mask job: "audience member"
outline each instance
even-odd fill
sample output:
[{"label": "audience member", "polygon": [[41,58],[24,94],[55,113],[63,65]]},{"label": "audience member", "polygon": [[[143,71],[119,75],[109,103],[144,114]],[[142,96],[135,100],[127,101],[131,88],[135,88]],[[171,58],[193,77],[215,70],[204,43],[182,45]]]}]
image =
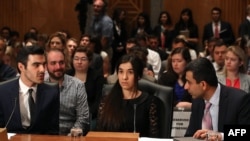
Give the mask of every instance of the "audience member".
[{"label": "audience member", "polygon": [[3,81],[9,80],[10,79],[16,77],[17,73],[15,69],[8,65],[4,64],[3,58],[6,51],[6,42],[4,38],[0,37],[0,82]]},{"label": "audience member", "polygon": [[155,27],[153,31],[153,34],[158,37],[159,41],[159,45],[163,51],[169,51],[171,50],[171,46],[174,34],[173,36],[173,29],[172,22],[170,14],[166,11],[163,11],[159,14],[158,23]]},{"label": "audience member", "polygon": [[153,35],[149,35],[148,40],[149,47],[148,45],[148,47],[153,50],[157,52],[159,55],[161,59],[161,61],[166,60],[168,56],[168,55],[165,50],[161,50],[163,49],[159,46],[159,41],[157,37],[158,36]]},{"label": "audience member", "polygon": [[82,130],[84,136],[88,132],[89,128],[89,109],[87,99],[87,95],[85,89],[84,83],[83,83],[78,79],[73,77],[66,74],[65,73],[66,70],[65,55],[62,50],[61,50],[57,48],[51,48],[51,49],[47,51],[46,58],[46,64],[47,70],[49,74],[49,78],[46,79],[46,81],[57,83],[59,84],[60,90],[60,101],[59,124],[59,134],[66,135],[71,133],[71,129],[77,128]]},{"label": "audience member", "polygon": [[207,136],[208,131],[212,131],[218,132],[218,141],[224,140],[224,125],[236,125],[250,125],[250,95],[242,90],[230,87],[227,87],[222,84],[218,83],[215,70],[212,64],[208,59],[204,58],[199,58],[194,60],[188,64],[185,70],[185,74],[186,82],[184,88],[191,94],[193,99],[192,104],[192,108],[191,115],[188,127],[186,131],[185,136],[193,136],[194,138],[205,139]]},{"label": "audience member", "polygon": [[239,27],[239,36],[241,37],[246,36],[246,35],[250,37],[250,5],[247,5],[246,12],[246,17],[244,21],[242,21]]},{"label": "audience member", "polygon": [[138,35],[136,39],[137,41],[139,46],[147,49],[147,63],[151,65],[153,68],[153,69],[155,76],[156,80],[158,80],[158,75],[160,71],[161,67],[161,59],[159,53],[151,49],[150,50],[147,44],[147,37],[144,35],[140,35],[140,36]]},{"label": "audience member", "polygon": [[113,33],[114,35],[112,43],[113,55],[111,62],[112,67],[111,68],[111,73],[113,73],[115,69],[116,63],[119,59],[120,57],[126,53],[125,49],[126,43],[128,37],[126,24],[125,20],[126,16],[126,11],[122,9],[118,8],[117,8],[115,9],[114,9],[112,18],[113,22]]},{"label": "audience member", "polygon": [[136,21],[136,25],[135,26],[132,30],[130,37],[132,37],[136,38],[138,36],[147,36],[152,34],[152,28],[150,23],[150,19],[148,14],[144,12],[141,12],[137,17]]},{"label": "audience member", "polygon": [[[59,88],[57,84],[52,84],[44,83],[45,63],[46,62],[43,49],[39,47],[35,46],[21,48],[18,54],[17,58],[18,66],[18,70],[20,74],[20,77],[9,81],[0,85],[0,98],[0,128],[6,127],[8,132],[12,133],[47,134],[58,134],[59,130]],[[8,122],[11,116],[11,119],[9,123]]]},{"label": "audience member", "polygon": [[124,55],[119,61],[116,69],[118,76],[118,80],[114,85],[112,89],[104,98],[101,102],[98,113],[97,127],[97,131],[104,131],[127,132],[136,132],[140,133],[140,136],[153,137],[159,137],[159,124],[160,119],[159,115],[160,101],[157,97],[144,91],[138,90],[138,80],[142,77],[143,69],[143,63],[140,59],[135,56],[131,55]]},{"label": "audience member", "polygon": [[76,39],[72,37],[73,38],[69,38],[66,43],[67,53],[68,51],[68,57],[70,57],[71,58],[74,51],[78,46],[78,42],[77,39]]},{"label": "audience member", "polygon": [[112,59],[113,53],[111,45],[112,44],[113,34],[113,22],[111,18],[106,14],[107,3],[106,0],[94,0],[93,3],[93,11],[94,15],[93,16],[93,20],[90,27],[88,32],[91,36],[92,37],[97,37],[101,41],[102,49],[102,50],[107,52],[110,58],[111,59]]},{"label": "audience member", "polygon": [[188,63],[191,62],[191,57],[189,51],[190,50],[186,47],[181,47],[173,49],[168,59],[168,61],[165,70],[158,80],[158,83],[162,85],[172,87],[174,90],[174,106],[178,107],[191,108],[191,104],[192,100],[190,94],[185,90],[184,89],[185,78],[184,77],[184,70]]},{"label": "audience member", "polygon": [[214,61],[213,57],[213,53],[214,47],[218,39],[219,41],[219,39],[213,37],[209,39],[206,41],[206,42],[204,54],[201,56],[199,57],[205,57],[211,61],[212,63]]},{"label": "audience member", "polygon": [[[47,45],[46,50],[50,50],[52,48],[56,48],[62,50],[66,56],[70,55],[68,53],[68,51],[66,47],[67,38],[66,38],[65,34],[64,34],[60,32],[56,32],[52,34],[49,37]],[[65,59],[66,63],[66,70],[72,69],[71,68],[71,66],[70,61],[68,57],[65,58],[66,60]]]},{"label": "audience member", "polygon": [[235,42],[235,38],[231,27],[231,24],[227,22],[221,20],[221,14],[222,12],[220,8],[216,7],[213,7],[211,11],[212,21],[204,26],[203,37],[203,43],[210,38],[213,37],[222,39],[225,43],[226,45],[230,45],[234,43]]},{"label": "audience member", "polygon": [[225,61],[224,70],[223,74],[219,75],[218,76],[218,81],[223,84],[227,86],[236,88],[241,89],[247,92],[248,93],[250,93],[250,76],[246,74],[246,55],[245,53],[240,47],[236,46],[229,46],[225,55]]},{"label": "audience member", "polygon": [[191,9],[187,8],[186,8],[181,11],[181,12],[179,21],[175,24],[174,30],[175,36],[176,37],[180,35],[186,36],[185,37],[187,42],[190,46],[191,49],[195,50],[196,54],[198,51],[198,41],[199,43],[198,36],[198,27],[194,22],[192,13]]},{"label": "audience member", "polygon": [[91,115],[92,121],[91,125],[96,124],[92,122],[95,122],[97,115],[98,108],[102,94],[102,88],[104,83],[104,79],[103,75],[98,72],[94,69],[90,67],[90,64],[92,60],[93,54],[93,52],[84,47],[79,47],[73,52],[72,56],[73,68],[69,74],[69,75],[74,76],[74,77],[79,79],[84,83],[86,92],[87,94],[87,99],[89,107],[89,110]]},{"label": "audience member", "polygon": [[221,74],[223,71],[224,64],[225,60],[225,56],[227,48],[226,44],[220,39],[215,43],[213,50],[213,58],[214,60],[213,65],[217,74]]},{"label": "audience member", "polygon": [[11,28],[7,26],[3,26],[5,27],[2,27],[0,32],[0,36],[4,38],[6,40],[5,44],[6,42],[6,46],[9,46],[10,45],[11,35]]}]

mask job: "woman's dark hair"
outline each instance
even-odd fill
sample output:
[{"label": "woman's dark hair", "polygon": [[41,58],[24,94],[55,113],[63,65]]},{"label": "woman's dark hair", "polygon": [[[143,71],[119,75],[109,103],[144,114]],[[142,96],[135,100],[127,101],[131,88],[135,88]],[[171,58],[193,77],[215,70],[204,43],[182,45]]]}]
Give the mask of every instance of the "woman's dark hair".
[{"label": "woman's dark hair", "polygon": [[[186,8],[182,10],[180,16],[179,22],[177,24],[179,25],[180,29],[183,29],[183,27],[187,27],[188,28],[192,27],[194,23],[193,18],[192,12],[191,9],[187,8]],[[182,18],[183,13],[184,14],[187,14],[189,16],[189,20],[188,20],[186,24]]]},{"label": "woman's dark hair", "polygon": [[144,21],[144,25],[146,28],[151,27],[150,20],[150,19],[147,13],[143,12],[139,13],[139,15],[137,17],[137,21],[136,19],[137,23],[137,27],[140,27],[141,25],[140,26],[138,21],[140,17],[143,17],[145,22]]},{"label": "woman's dark hair", "polygon": [[166,24],[168,25],[172,25],[172,20],[170,14],[166,11],[162,11],[159,16],[158,19],[158,24],[162,24],[161,21],[161,19],[162,15],[166,14],[167,18],[167,20]]},{"label": "woman's dark hair", "polygon": [[[97,129],[107,130],[112,131],[116,131],[120,129],[124,124],[125,119],[124,110],[125,109],[123,103],[123,96],[122,89],[119,83],[119,79],[117,81],[111,90],[111,92],[105,97],[104,102],[103,113],[101,113],[98,121],[98,125]],[[131,63],[131,64],[133,68],[135,81],[134,91],[137,91],[138,83],[139,78],[141,78],[143,71],[143,64],[142,62],[137,56],[133,55],[125,54],[127,55],[122,56],[118,62],[117,69],[116,67],[117,72],[118,72],[120,65],[124,63]]]},{"label": "woman's dark hair", "polygon": [[73,59],[75,54],[79,52],[82,53],[86,53],[86,55],[88,59],[89,62],[91,62],[93,57],[93,52],[86,47],[78,47],[73,51],[72,56],[72,61]]},{"label": "woman's dark hair", "polygon": [[[169,57],[167,62],[168,62],[166,67],[167,73],[170,77],[173,77],[173,79],[170,79],[174,81],[172,82],[173,84],[177,81],[178,77],[178,74],[175,72],[174,72],[172,64],[172,56],[176,54],[180,54],[186,62],[188,64],[190,61],[191,63],[191,56],[189,52],[189,49],[186,47],[180,47],[173,49]],[[185,82],[184,78],[182,78],[183,82]]]}]

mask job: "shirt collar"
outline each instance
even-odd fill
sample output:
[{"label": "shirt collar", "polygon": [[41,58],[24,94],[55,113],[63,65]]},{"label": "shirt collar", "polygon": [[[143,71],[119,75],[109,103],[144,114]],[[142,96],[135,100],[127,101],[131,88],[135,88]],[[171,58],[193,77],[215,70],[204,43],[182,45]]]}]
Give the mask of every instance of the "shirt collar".
[{"label": "shirt collar", "polygon": [[221,85],[219,84],[218,84],[216,89],[213,95],[210,99],[209,102],[213,105],[219,106],[217,105],[219,105],[220,93],[221,89]]},{"label": "shirt collar", "polygon": [[34,92],[35,94],[37,90],[37,85],[32,87],[29,87],[26,85],[24,83],[21,79],[20,77],[19,79],[19,87],[20,91],[22,94],[26,94],[30,88],[32,88]]}]

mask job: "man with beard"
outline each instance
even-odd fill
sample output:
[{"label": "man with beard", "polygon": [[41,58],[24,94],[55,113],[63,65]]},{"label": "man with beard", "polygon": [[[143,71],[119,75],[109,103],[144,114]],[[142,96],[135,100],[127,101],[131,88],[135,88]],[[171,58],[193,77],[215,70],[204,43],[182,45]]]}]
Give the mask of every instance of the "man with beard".
[{"label": "man with beard", "polygon": [[57,49],[49,49],[46,55],[46,61],[47,61],[46,65],[49,76],[49,77],[46,81],[54,82],[59,83],[60,91],[60,101],[59,124],[59,134],[64,135],[71,134],[69,133],[74,134],[75,129],[81,130],[84,136],[88,131],[89,129],[89,110],[87,100],[87,95],[85,89],[85,85],[81,81],[74,77],[65,74],[65,55],[61,50]]},{"label": "man with beard", "polygon": [[17,56],[17,67],[20,77],[15,78],[4,82],[0,84],[0,127],[6,127],[8,132],[18,133],[39,134],[58,134],[59,130],[59,89],[58,84],[44,83],[45,65],[45,56],[44,51],[42,48],[35,46],[21,48]]}]

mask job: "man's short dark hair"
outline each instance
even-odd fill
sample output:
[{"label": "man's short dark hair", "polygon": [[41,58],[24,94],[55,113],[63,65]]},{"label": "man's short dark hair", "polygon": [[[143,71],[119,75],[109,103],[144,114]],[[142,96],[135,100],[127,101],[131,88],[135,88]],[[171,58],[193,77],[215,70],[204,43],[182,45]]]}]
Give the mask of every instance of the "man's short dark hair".
[{"label": "man's short dark hair", "polygon": [[218,84],[218,81],[216,73],[214,68],[211,62],[211,61],[206,58],[199,58],[192,61],[187,65],[185,69],[185,74],[187,71],[191,71],[193,74],[193,78],[197,81],[195,82],[200,83],[201,81],[205,81],[207,83],[211,86],[215,86],[215,88]]},{"label": "man's short dark hair", "polygon": [[220,15],[222,11],[219,7],[213,7],[211,11],[211,13],[214,11],[218,11]]},{"label": "man's short dark hair", "polygon": [[[26,69],[27,65],[28,57],[30,55],[44,55],[45,53],[44,49],[42,47],[36,46],[26,46],[28,47],[24,47],[20,48],[20,49],[17,55],[17,63],[22,63],[25,67]],[[18,68],[18,72],[20,73],[20,71],[18,67],[16,68]]]}]

